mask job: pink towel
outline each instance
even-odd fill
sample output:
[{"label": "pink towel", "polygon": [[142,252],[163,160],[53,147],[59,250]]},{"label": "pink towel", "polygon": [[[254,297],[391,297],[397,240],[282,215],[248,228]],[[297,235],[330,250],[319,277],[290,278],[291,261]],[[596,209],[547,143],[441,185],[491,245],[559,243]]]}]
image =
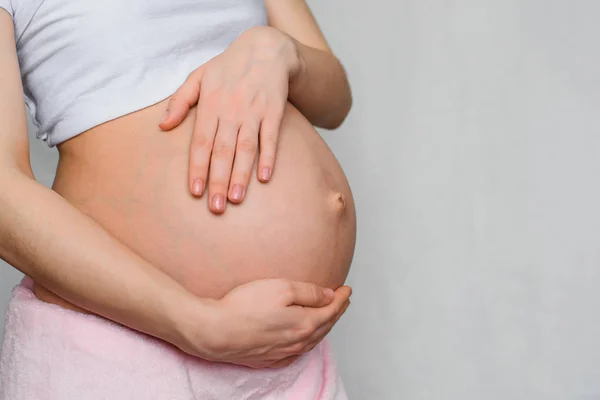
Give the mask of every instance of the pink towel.
[{"label": "pink towel", "polygon": [[347,398],[328,345],[324,342],[286,368],[274,370],[256,370],[225,364],[211,363],[186,355],[169,344],[119,325],[103,318],[79,313],[40,301],[33,293],[30,280],[26,279],[14,291],[7,314],[4,341],[0,356],[0,400],[154,400],[212,400],[229,399],[238,400],[279,399],[343,400]]}]

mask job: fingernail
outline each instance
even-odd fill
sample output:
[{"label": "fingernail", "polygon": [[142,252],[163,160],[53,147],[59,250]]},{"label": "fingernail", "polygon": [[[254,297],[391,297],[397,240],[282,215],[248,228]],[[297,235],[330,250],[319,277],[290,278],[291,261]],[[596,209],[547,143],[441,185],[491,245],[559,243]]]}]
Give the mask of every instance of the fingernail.
[{"label": "fingernail", "polygon": [[169,114],[169,110],[167,109],[165,113],[160,122],[160,124],[164,123],[167,119]]},{"label": "fingernail", "polygon": [[325,289],[324,290],[325,296],[328,298],[333,298],[334,296],[334,290],[330,289],[331,288],[327,288]]},{"label": "fingernail", "polygon": [[237,201],[241,201],[242,197],[243,197],[244,189],[242,185],[238,184],[235,184],[232,190],[232,194],[231,196],[233,200]]},{"label": "fingernail", "polygon": [[192,194],[196,196],[198,196],[202,195],[204,187],[204,184],[202,180],[200,179],[196,179],[193,181],[192,188]]},{"label": "fingernail", "polygon": [[223,211],[225,207],[225,201],[223,196],[221,195],[215,195],[213,198],[212,202],[213,208],[214,209],[218,211]]},{"label": "fingernail", "polygon": [[271,172],[270,168],[268,167],[263,167],[260,172],[260,178],[262,181],[266,181],[269,180]]}]

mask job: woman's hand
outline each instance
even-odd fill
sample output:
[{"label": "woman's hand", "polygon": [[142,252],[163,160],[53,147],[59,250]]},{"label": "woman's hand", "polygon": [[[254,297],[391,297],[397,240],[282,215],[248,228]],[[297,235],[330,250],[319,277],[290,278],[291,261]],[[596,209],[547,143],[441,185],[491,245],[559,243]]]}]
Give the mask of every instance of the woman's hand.
[{"label": "woman's hand", "polygon": [[[351,291],[350,287],[342,287],[334,291],[313,284],[289,281],[281,279],[267,279],[254,281],[237,287],[220,300],[215,301],[210,306],[210,317],[194,326],[189,326],[182,333],[182,350],[209,361],[222,362],[246,366],[253,368],[282,367],[291,363],[300,355],[312,350],[329,332],[348,307]],[[187,323],[202,320],[191,315],[186,316]]]},{"label": "woman's hand", "polygon": [[262,182],[268,182],[272,175],[275,161],[280,125],[287,100],[290,81],[299,73],[302,64],[295,41],[289,36],[271,27],[255,27],[245,32],[224,52],[194,71],[170,99],[166,115],[159,125],[164,130],[172,129],[181,123],[187,115],[190,108],[197,104],[195,126],[190,147],[189,168],[189,189],[194,196],[202,196],[208,183],[209,208],[217,214],[225,211],[227,199],[233,203],[240,203],[245,197],[258,149],[260,149],[257,172],[258,179]]}]

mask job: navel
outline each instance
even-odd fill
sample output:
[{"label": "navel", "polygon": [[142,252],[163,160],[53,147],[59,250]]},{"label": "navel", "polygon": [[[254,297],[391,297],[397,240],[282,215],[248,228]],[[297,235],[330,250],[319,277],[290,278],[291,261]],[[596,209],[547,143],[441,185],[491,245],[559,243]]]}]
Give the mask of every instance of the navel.
[{"label": "navel", "polygon": [[345,195],[339,192],[335,192],[331,195],[331,199],[330,201],[333,209],[339,213],[341,214],[345,211],[346,207],[346,200]]}]

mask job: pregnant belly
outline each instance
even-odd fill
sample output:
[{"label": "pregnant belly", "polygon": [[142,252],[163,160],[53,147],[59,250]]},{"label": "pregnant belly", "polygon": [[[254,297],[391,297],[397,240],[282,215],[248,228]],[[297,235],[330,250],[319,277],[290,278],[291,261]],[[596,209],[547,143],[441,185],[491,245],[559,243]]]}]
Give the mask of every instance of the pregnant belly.
[{"label": "pregnant belly", "polygon": [[354,251],[356,229],[355,210],[351,191],[341,168],[326,144],[305,118],[291,105],[287,106],[282,125],[278,155],[272,181],[264,185],[253,176],[244,202],[239,205],[229,204],[224,215],[214,215],[208,210],[207,197],[195,198],[188,193],[187,178],[188,152],[194,120],[194,109],[181,126],[170,132],[158,131],[157,124],[166,106],[164,102],[100,126],[60,145],[59,167],[53,188],[64,197],[132,250],[174,278],[190,291],[200,296],[219,298],[236,286],[255,279],[276,277],[317,283],[332,288],[340,287],[346,279]]}]

